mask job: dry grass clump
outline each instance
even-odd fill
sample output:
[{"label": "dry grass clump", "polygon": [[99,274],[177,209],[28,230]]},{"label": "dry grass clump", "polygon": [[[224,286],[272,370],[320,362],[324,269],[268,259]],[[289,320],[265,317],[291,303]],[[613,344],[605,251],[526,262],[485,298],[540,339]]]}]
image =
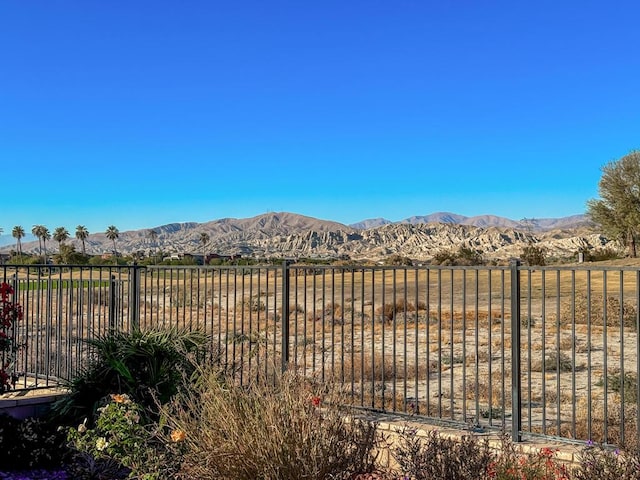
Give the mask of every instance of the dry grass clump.
[{"label": "dry grass clump", "polygon": [[[600,294],[591,294],[589,302],[585,293],[576,293],[575,298],[575,318],[576,324],[586,324],[590,312],[590,317],[591,325],[603,326],[605,306],[604,296]],[[620,326],[621,317],[625,327],[635,328],[637,310],[635,305],[628,301],[624,301],[622,306],[618,297],[610,295],[606,297],[606,317],[608,326]],[[570,324],[572,320],[572,306],[571,302],[566,302],[561,305],[560,316],[562,325]]]},{"label": "dry grass clump", "polygon": [[184,441],[184,460],[179,478],[190,479],[287,480],[310,479],[346,479],[355,474],[373,470],[374,460],[373,452],[377,441],[376,424],[354,420],[349,422],[337,406],[342,403],[340,394],[330,387],[319,385],[292,373],[282,375],[268,381],[255,381],[248,386],[238,386],[230,379],[223,378],[215,371],[203,372],[202,381],[192,392],[188,392],[165,412],[169,426],[186,434]]},{"label": "dry grass clump", "polygon": [[540,359],[532,363],[531,371],[536,372],[542,372],[543,370],[546,372],[571,372],[573,369],[573,362],[572,358],[563,352],[551,351],[545,356],[544,362]]},{"label": "dry grass clump", "polygon": [[[637,425],[636,421],[638,412],[637,405],[633,404],[625,404],[623,408],[618,402],[609,402],[606,417],[602,402],[593,402],[590,406],[586,400],[581,400],[576,407],[575,437],[573,437],[572,427],[568,423],[563,425],[562,432],[563,437],[616,445],[629,452],[639,451],[640,445],[638,444]],[[591,430],[589,433],[589,419],[591,423]]]},{"label": "dry grass clump", "polygon": [[364,354],[354,354],[353,359],[349,356],[346,356],[341,364],[335,367],[333,375],[334,379],[338,381],[358,382],[385,381],[389,381],[394,378],[397,380],[415,380],[416,378],[427,379],[430,373],[437,371],[438,367],[438,363],[432,360],[428,366],[423,361],[418,365],[410,361],[406,366],[401,361],[395,361],[391,355],[384,355],[380,352],[376,352],[373,356],[369,351]]},{"label": "dry grass clump", "polygon": [[343,315],[344,314],[342,306],[338,303],[328,303],[321,309],[315,311],[310,311],[307,316],[307,320],[313,322],[318,322],[323,320],[328,323],[332,322],[335,324],[339,324],[344,322]]},{"label": "dry grass clump", "polygon": [[375,313],[383,320],[387,322],[391,322],[400,315],[411,312],[415,312],[418,310],[425,310],[426,306],[423,302],[418,304],[418,309],[415,304],[411,302],[407,302],[403,299],[399,299],[392,303],[386,303],[376,309]]}]

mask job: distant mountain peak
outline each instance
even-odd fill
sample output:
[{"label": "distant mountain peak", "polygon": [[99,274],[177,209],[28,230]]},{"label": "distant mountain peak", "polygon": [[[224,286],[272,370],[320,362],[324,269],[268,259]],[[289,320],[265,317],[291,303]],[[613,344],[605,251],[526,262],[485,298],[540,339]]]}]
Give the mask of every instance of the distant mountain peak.
[{"label": "distant mountain peak", "polygon": [[426,215],[416,216],[409,217],[399,221],[393,222],[383,218],[369,219],[349,225],[353,228],[363,230],[377,227],[393,223],[398,224],[414,224],[412,225],[435,223],[465,225],[469,225],[486,228],[493,227],[524,229],[529,229],[533,231],[544,231],[559,228],[570,228],[580,226],[585,226],[591,224],[587,216],[582,214],[558,218],[535,218],[519,220],[514,220],[504,217],[489,214],[470,217],[450,212],[437,212]]}]

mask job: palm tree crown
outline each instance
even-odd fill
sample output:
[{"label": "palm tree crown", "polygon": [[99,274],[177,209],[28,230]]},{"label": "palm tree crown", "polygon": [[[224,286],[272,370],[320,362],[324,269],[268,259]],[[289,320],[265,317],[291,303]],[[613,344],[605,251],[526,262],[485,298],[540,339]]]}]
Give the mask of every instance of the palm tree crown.
[{"label": "palm tree crown", "polygon": [[25,235],[24,227],[20,226],[14,226],[12,230],[12,235],[16,240],[16,248],[20,256],[22,255],[21,240]]},{"label": "palm tree crown", "polygon": [[111,240],[112,240],[114,248],[114,255],[116,263],[117,263],[117,256],[116,241],[119,237],[119,231],[114,225],[110,225],[107,229],[105,233],[106,237]]},{"label": "palm tree crown", "polygon": [[86,255],[85,245],[85,241],[88,237],[89,233],[88,229],[84,226],[79,224],[76,228],[75,237],[82,242],[82,249],[83,255]]},{"label": "palm tree crown", "polygon": [[34,225],[32,229],[32,234],[37,237],[39,241],[39,246],[40,254],[41,256],[44,247],[44,263],[47,263],[46,240],[48,240],[52,237],[48,229],[48,228],[43,225]]},{"label": "palm tree crown", "polygon": [[64,227],[57,227],[54,231],[53,235],[53,239],[57,242],[59,243],[59,250],[62,245],[70,236],[68,230]]},{"label": "palm tree crown", "polygon": [[205,232],[201,232],[199,236],[199,241],[202,245],[203,251],[203,265],[206,265],[206,251],[205,249],[210,240],[210,238],[209,234]]}]

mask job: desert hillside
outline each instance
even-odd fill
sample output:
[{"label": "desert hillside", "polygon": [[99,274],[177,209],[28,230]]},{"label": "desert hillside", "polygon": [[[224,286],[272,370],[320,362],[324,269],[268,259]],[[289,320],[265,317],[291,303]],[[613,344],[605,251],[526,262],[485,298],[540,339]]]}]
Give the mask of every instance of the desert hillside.
[{"label": "desert hillside", "polygon": [[[177,223],[154,227],[158,237],[152,240],[147,229],[121,232],[117,242],[118,251],[125,254],[140,251],[148,254],[159,250],[165,253],[202,253],[201,234],[206,233],[211,241],[205,246],[208,253],[262,257],[280,256],[293,257],[333,258],[347,256],[353,259],[379,260],[395,254],[418,260],[428,260],[440,252],[454,250],[463,246],[479,252],[487,259],[504,260],[518,255],[524,245],[533,244],[544,247],[551,257],[572,257],[581,249],[597,249],[609,244],[608,240],[581,216],[545,220],[519,227],[516,222],[495,216],[465,217],[453,214],[435,214],[423,217],[413,217],[394,224],[381,218],[369,222],[370,228],[358,228],[334,222],[296,214],[295,213],[269,213],[246,219],[225,218],[204,223]],[[86,242],[87,252],[91,254],[110,252],[114,246],[104,233],[90,234]],[[23,243],[24,252],[38,252],[38,242]],[[56,242],[48,242],[48,251],[57,251]],[[69,242],[80,251],[80,243],[70,238]],[[13,246],[5,246],[3,250],[8,251]],[[559,225],[565,228],[548,228]],[[434,217],[442,221],[434,223]]]}]

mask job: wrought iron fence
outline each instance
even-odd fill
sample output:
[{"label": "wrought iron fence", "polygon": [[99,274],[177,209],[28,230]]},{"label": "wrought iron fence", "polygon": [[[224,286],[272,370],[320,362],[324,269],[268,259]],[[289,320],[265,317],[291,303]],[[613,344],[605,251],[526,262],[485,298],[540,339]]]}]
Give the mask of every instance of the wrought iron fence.
[{"label": "wrought iron fence", "polygon": [[1,280],[12,283],[26,315],[14,334],[22,346],[17,358],[21,376],[15,388],[39,388],[75,375],[87,359],[83,340],[113,329],[164,327],[205,330],[221,364],[245,383],[257,374],[275,375],[276,370],[288,368],[340,384],[353,404],[370,409],[424,416],[478,428],[508,428],[518,441],[523,433],[620,444],[639,440],[638,405],[640,270],[635,268],[577,266],[557,267],[524,267],[517,264],[501,267],[373,267],[301,266],[284,263],[280,266],[246,267],[99,267],[3,266]]}]

